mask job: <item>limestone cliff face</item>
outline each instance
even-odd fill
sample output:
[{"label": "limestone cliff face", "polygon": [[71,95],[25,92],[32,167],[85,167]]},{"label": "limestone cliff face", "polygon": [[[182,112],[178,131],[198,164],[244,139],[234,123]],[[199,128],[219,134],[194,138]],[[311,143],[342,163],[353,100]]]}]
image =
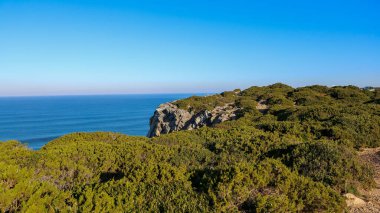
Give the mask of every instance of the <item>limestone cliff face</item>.
[{"label": "limestone cliff face", "polygon": [[164,103],[159,106],[154,113],[154,114],[150,119],[150,129],[146,137],[153,137],[169,133],[175,131],[196,129],[205,126],[212,126],[223,121],[232,120],[236,118],[236,111],[239,109],[232,104],[226,104],[225,106],[217,107],[210,111],[206,110],[196,113],[190,112],[186,110],[178,108],[175,104],[171,103]]}]

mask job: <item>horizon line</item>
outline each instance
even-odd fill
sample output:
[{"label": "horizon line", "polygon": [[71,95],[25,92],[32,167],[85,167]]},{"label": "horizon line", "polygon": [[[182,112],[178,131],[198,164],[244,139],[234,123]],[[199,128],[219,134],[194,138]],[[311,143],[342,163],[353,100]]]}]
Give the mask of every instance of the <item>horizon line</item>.
[{"label": "horizon line", "polygon": [[9,98],[28,97],[64,97],[83,96],[113,96],[132,95],[182,95],[199,94],[203,95],[212,94],[219,94],[219,92],[182,92],[178,93],[174,92],[166,92],[162,93],[119,93],[101,94],[102,93],[96,94],[67,94],[47,95],[0,95],[0,98]]},{"label": "horizon line", "polygon": [[[234,89],[230,90],[226,90],[220,89],[215,91],[209,92],[200,92],[202,91],[194,92],[135,92],[107,93],[91,93],[85,94],[87,93],[69,94],[41,94],[19,95],[0,95],[0,98],[7,98],[28,97],[58,97],[79,96],[108,96],[129,95],[179,95],[184,94],[182,95],[195,94],[193,95],[200,94],[204,95],[213,94],[218,94],[223,92],[224,91],[231,91]],[[310,86],[325,86],[330,88],[337,87],[353,86],[357,87],[361,89],[368,88],[366,87],[380,88],[380,86],[361,86],[352,84],[332,85],[314,84],[299,86],[295,86],[284,83],[281,84],[284,84],[290,86],[295,89]],[[263,85],[252,85],[250,87],[255,86],[262,87]],[[234,88],[237,89],[243,90],[248,88],[250,88],[248,87],[247,87],[243,89],[241,88]],[[276,83],[265,85],[266,86],[272,85]]]}]

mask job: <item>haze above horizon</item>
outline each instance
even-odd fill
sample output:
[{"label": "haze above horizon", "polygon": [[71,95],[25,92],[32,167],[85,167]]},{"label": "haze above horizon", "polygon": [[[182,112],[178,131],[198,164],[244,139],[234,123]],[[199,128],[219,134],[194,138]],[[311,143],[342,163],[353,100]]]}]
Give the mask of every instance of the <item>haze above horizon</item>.
[{"label": "haze above horizon", "polygon": [[291,1],[272,0],[268,1],[182,1],[176,0],[172,1],[70,0],[0,0],[0,96],[76,95],[141,93],[209,93],[247,87],[253,85],[264,85],[281,82],[295,87],[314,84],[335,85],[380,86],[380,2],[373,0],[330,1],[324,0],[314,2],[297,0]]}]

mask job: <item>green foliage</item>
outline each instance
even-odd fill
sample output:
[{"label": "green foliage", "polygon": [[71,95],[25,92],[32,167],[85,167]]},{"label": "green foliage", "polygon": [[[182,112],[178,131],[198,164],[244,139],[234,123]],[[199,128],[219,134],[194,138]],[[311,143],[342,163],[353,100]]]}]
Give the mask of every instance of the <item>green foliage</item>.
[{"label": "green foliage", "polygon": [[[222,168],[216,168],[197,171],[194,175],[193,180],[195,188],[203,192],[207,193],[211,203],[215,206],[218,211],[224,211],[228,212],[240,210],[241,211],[250,211],[255,210],[259,212],[277,211],[288,212],[299,211],[309,209],[315,209],[312,205],[318,206],[318,208],[326,210],[337,210],[342,209],[343,204],[339,194],[321,184],[317,184],[306,178],[300,177],[293,173],[280,162],[272,159],[266,159],[257,164],[247,163],[240,163],[233,166],[229,166]],[[305,202],[301,197],[308,196],[310,200]],[[310,190],[314,190],[318,194],[313,194]]]},{"label": "green foliage", "polygon": [[332,98],[327,94],[329,88],[314,86],[310,87],[308,87],[297,89],[296,89],[288,95],[297,104],[295,105],[300,105],[304,106],[320,104],[321,103],[330,103],[332,102]]},{"label": "green foliage", "polygon": [[279,83],[277,83],[272,85],[261,87],[254,86],[247,89],[241,92],[241,95],[244,96],[250,97],[256,100],[269,99],[267,98],[274,97],[282,97],[286,96],[289,92],[293,91],[293,88],[287,85]]},{"label": "green foliage", "polygon": [[342,192],[346,191],[347,186],[360,183],[365,187],[370,187],[374,183],[372,177],[372,172],[368,166],[360,163],[356,160],[357,158],[353,150],[347,147],[328,141],[316,141],[318,142],[304,143],[289,146],[283,154],[282,158],[285,164],[300,174],[311,178],[315,181],[324,183],[326,185],[330,186],[338,191]]},{"label": "green foliage", "polygon": [[347,86],[345,87],[333,87],[330,91],[329,89],[329,94],[334,98],[339,100],[350,101],[355,101],[362,102],[370,100],[370,98],[366,92],[357,87],[353,86]]},{"label": "green foliage", "polygon": [[184,109],[195,113],[206,110],[211,110],[218,106],[224,106],[225,104],[232,103],[235,101],[236,97],[237,96],[235,92],[223,92],[221,94],[203,97],[199,96],[194,96],[174,102],[174,104],[178,106],[180,109]]},{"label": "green foliage", "polygon": [[[242,91],[238,90],[205,97],[192,97],[174,102],[178,107],[195,113],[232,103],[238,108],[238,119],[221,123],[213,127],[204,127],[196,130],[176,132],[151,139],[106,132],[69,134],[48,143],[41,150],[33,151],[16,141],[0,142],[0,212],[186,212],[343,212],[345,205],[341,192],[356,192],[358,188],[370,188],[373,183],[372,170],[361,162],[355,152],[359,147],[380,147],[380,111],[378,91],[370,92],[352,86],[331,88],[317,85],[295,89],[286,85],[279,83],[264,87],[252,87]],[[269,109],[259,111],[256,107],[259,102]]]}]

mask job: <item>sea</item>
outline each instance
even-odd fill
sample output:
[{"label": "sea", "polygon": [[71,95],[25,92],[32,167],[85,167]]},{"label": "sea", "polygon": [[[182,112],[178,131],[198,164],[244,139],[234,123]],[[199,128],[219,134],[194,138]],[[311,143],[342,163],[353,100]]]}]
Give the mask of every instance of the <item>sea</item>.
[{"label": "sea", "polygon": [[203,94],[141,94],[137,95],[103,95],[81,96],[28,97],[0,97],[0,141],[17,140],[25,144],[32,149],[39,149],[48,142],[56,138],[69,133],[78,132],[85,132],[108,131],[122,133],[135,136],[145,136],[149,129],[149,120],[158,106],[162,103],[168,102],[188,97],[194,95],[205,95]]}]

